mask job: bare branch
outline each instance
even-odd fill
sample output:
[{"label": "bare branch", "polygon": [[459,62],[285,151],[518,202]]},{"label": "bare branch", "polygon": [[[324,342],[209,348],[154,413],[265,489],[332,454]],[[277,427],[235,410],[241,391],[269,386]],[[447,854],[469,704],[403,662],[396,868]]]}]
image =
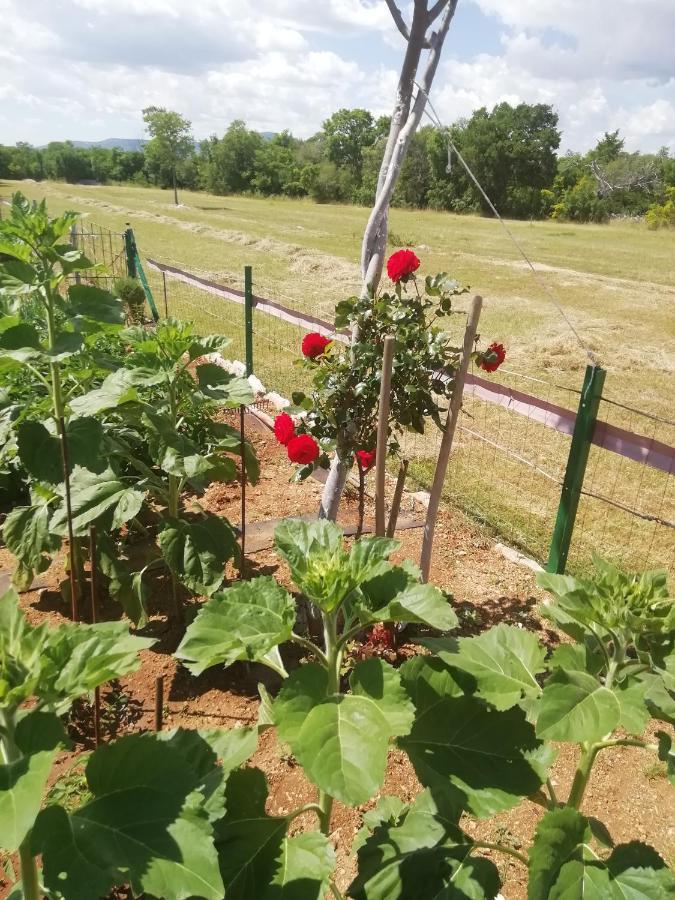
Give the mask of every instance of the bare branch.
[{"label": "bare branch", "polygon": [[449,0],[437,0],[437,2],[429,9],[428,14],[428,25],[432,24],[447,4]]},{"label": "bare branch", "polygon": [[386,0],[387,5],[398,29],[407,42],[410,37],[409,31],[406,25],[401,12],[395,2],[395,0]]}]

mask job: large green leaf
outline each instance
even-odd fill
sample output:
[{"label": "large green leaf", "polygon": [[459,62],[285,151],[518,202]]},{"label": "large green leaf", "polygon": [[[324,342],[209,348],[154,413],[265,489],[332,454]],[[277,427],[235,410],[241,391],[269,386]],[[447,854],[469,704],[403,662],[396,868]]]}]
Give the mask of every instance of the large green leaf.
[{"label": "large green leaf", "polygon": [[354,695],[368,698],[374,702],[388,721],[391,736],[401,736],[410,732],[415,713],[415,709],[403,686],[398,672],[389,664],[380,659],[372,658],[358,663],[350,675],[349,683]]},{"label": "large green leaf", "polygon": [[278,873],[279,858],[283,851],[284,839],[288,823],[286,818],[272,817],[266,814],[267,785],[264,774],[258,769],[250,768],[232,772],[227,782],[225,795],[226,815],[216,826],[216,843],[227,900],[258,900],[267,896],[266,892]]},{"label": "large green leaf", "polygon": [[561,868],[577,854],[579,846],[590,841],[591,833],[586,819],[574,809],[568,807],[547,812],[537,825],[535,839],[529,854],[528,900],[547,900],[560,872]]},{"label": "large green leaf", "polygon": [[119,556],[110,535],[100,534],[97,541],[98,561],[101,571],[109,579],[108,590],[111,597],[120,603],[126,614],[135,625],[140,628],[145,626],[148,620],[147,609],[149,598],[149,590],[142,578],[142,572],[131,572]]},{"label": "large green leaf", "polygon": [[349,887],[349,896],[359,900],[417,900],[421,898],[442,898],[446,900],[477,900],[495,897],[500,887],[499,875],[495,865],[486,859],[470,857],[471,841],[459,830],[455,809],[437,801],[437,794],[427,790],[421,793],[410,808],[399,809],[392,815],[378,816],[372,824],[373,834],[358,847],[358,875]]},{"label": "large green leaf", "polygon": [[283,673],[284,669],[277,648],[290,637],[295,619],[295,604],[291,596],[270,576],[263,576],[247,582],[238,582],[221,592],[214,594],[209,601],[201,606],[198,615],[190,625],[175,655],[196,675],[216,664],[230,665],[238,660],[249,660],[261,662]]},{"label": "large green leaf", "polygon": [[453,673],[439,657],[418,655],[410,658],[400,667],[399,671],[401,682],[417,710],[418,714],[437,703],[444,697],[460,697],[464,695],[463,687],[458,684]]},{"label": "large green leaf", "polygon": [[0,596],[0,678],[2,682],[2,691],[0,695],[0,707],[18,708],[35,693],[40,680],[45,658],[44,651],[51,634],[48,623],[44,622],[39,626],[34,628],[29,625],[20,607],[18,593],[11,587]]},{"label": "large green leaf", "polygon": [[[83,536],[88,533],[88,526],[95,522],[102,531],[118,528],[136,516],[142,506],[145,496],[143,492],[125,483],[109,468],[99,474],[75,466],[70,481],[74,536]],[[66,505],[65,501],[52,517],[50,528],[56,534],[65,534],[67,529]]]},{"label": "large green leaf", "polygon": [[446,596],[437,588],[432,585],[419,583],[404,567],[387,566],[387,571],[374,575],[370,574],[368,580],[361,584],[351,601],[354,610],[363,624],[380,621],[399,621],[424,624],[442,631],[447,631],[456,627],[458,620]]},{"label": "large green leaf", "polygon": [[654,848],[641,842],[635,841],[615,847],[607,862],[607,866],[610,874],[613,897],[617,900],[671,900],[675,895],[675,877],[672,871]]},{"label": "large green leaf", "polygon": [[166,518],[159,536],[159,544],[166,562],[170,569],[181,582],[192,591],[210,596],[222,585],[226,562],[237,555],[236,535],[230,523],[224,518],[211,513],[205,513],[198,519],[191,521],[180,519]]},{"label": "large green leaf", "polygon": [[[210,421],[207,426],[210,433],[217,442],[218,448],[241,457],[241,438],[240,431],[225,423]],[[245,440],[244,445],[244,458],[248,480],[253,484],[258,484],[260,471],[260,465],[256,455],[255,449],[251,443]]]},{"label": "large green leaf", "polygon": [[126,736],[112,744],[103,745],[90,758],[86,772],[93,799],[70,814],[58,807],[49,807],[39,815],[33,835],[34,850],[42,853],[45,885],[68,900],[83,900],[106,895],[114,885],[130,882],[135,894],[145,893],[168,900],[184,900],[194,897],[222,900],[223,888],[211,828],[199,793],[205,778],[204,767],[187,764],[179,733],[174,739],[145,734]]},{"label": "large green leaf", "polygon": [[4,350],[15,350],[23,348],[30,348],[34,350],[41,350],[42,348],[39,335],[35,328],[27,323],[22,321],[17,317],[4,317],[0,322],[0,348]]},{"label": "large green leaf", "polygon": [[390,723],[376,703],[362,696],[336,695],[331,696],[311,709],[291,747],[306,775],[319,789],[349,805],[357,805],[366,801],[376,793],[384,779],[390,731]]},{"label": "large green leaf", "polygon": [[236,467],[233,460],[216,453],[202,454],[198,445],[187,437],[177,432],[169,416],[145,412],[142,417],[151,456],[157,465],[169,474],[194,480],[205,485],[212,480],[230,481],[236,476]]},{"label": "large green leaf", "polygon": [[73,418],[84,416],[93,416],[101,412],[116,408],[123,404],[137,400],[138,395],[128,370],[120,369],[108,375],[99,388],[95,389],[80,397],[69,399],[69,405]]},{"label": "large green leaf", "polygon": [[231,374],[221,367],[214,363],[206,363],[196,367],[196,371],[200,392],[209,398],[228,407],[233,407],[242,405],[247,406],[253,402],[254,396],[250,386],[247,380]]},{"label": "large green leaf", "polygon": [[284,682],[276,698],[272,704],[272,719],[277,728],[278,737],[282,741],[294,746],[309,712],[327,698],[328,678],[326,668],[316,663],[309,663],[294,670]]},{"label": "large green leaf", "polygon": [[651,718],[651,714],[646,704],[646,696],[649,690],[657,686],[660,681],[659,676],[649,673],[642,673],[638,675],[629,675],[620,682],[613,684],[612,689],[619,702],[621,712],[619,726],[634,735],[642,735]]},{"label": "large green leaf", "polygon": [[18,758],[5,764],[0,764],[0,851],[15,852],[30,830],[40,809],[44,791],[58,747],[66,738],[61,721],[52,713],[33,711],[22,718],[17,726],[14,739]]},{"label": "large green leaf", "polygon": [[496,711],[477,697],[443,697],[419,712],[409,735],[397,739],[399,746],[407,752],[421,783],[432,787],[438,782],[451,784],[466,807],[477,817],[485,817],[514,806],[524,797],[535,793],[545,779],[544,756],[535,735],[522,710],[516,707],[504,712]]},{"label": "large green leaf", "polygon": [[99,323],[118,325],[122,325],[124,321],[123,305],[121,300],[106,290],[90,285],[82,284],[72,284],[68,289],[68,311],[71,316],[81,317]]},{"label": "large green leaf", "polygon": [[276,863],[278,867],[267,892],[261,895],[261,900],[323,900],[326,895],[329,880],[335,865],[335,852],[329,839],[319,832],[315,831],[301,834],[284,839],[280,856]]},{"label": "large green leaf", "polygon": [[[49,432],[43,424],[36,422],[22,422],[17,429],[17,447],[20,460],[29,474],[38,480],[53,485],[57,485],[64,481],[61,442],[58,436]],[[66,434],[70,472],[76,465],[99,473],[105,466],[101,453],[103,437],[103,427],[96,419],[89,417],[82,417],[66,424]]]},{"label": "large green leaf", "polygon": [[500,624],[475,637],[461,638],[455,642],[439,639],[428,639],[422,642],[433,651],[448,665],[469,673],[476,681],[476,693],[500,710],[507,710],[524,699],[536,698],[542,691],[535,676],[544,671],[545,648],[541,647],[534,634],[514,626]]},{"label": "large green leaf", "polygon": [[61,539],[50,532],[49,520],[50,508],[46,503],[27,507],[16,507],[8,513],[3,526],[3,538],[8,550],[19,560],[20,564],[14,579],[18,587],[27,589],[32,581],[34,574],[47,570],[51,561],[48,554],[55,552],[61,545]]},{"label": "large green leaf", "polygon": [[616,728],[621,717],[621,707],[615,694],[609,689],[600,684],[597,679],[585,672],[566,671],[558,668],[548,680],[543,691],[536,727],[537,736],[545,740],[578,742],[600,740]]}]

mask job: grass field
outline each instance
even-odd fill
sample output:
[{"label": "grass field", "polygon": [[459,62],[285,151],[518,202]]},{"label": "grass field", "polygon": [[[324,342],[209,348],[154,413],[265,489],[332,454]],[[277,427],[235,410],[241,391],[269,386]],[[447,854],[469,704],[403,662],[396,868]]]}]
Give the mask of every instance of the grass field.
[{"label": "grass field", "polygon": [[[121,232],[128,222],[134,229],[141,253],[227,284],[241,286],[244,265],[253,265],[255,293],[330,318],[336,300],[358,289],[360,242],[368,211],[360,207],[321,205],[302,200],[221,197],[182,191],[180,208],[172,205],[170,193],[156,189],[0,182],[0,196],[8,197],[17,187],[32,199],[46,196],[51,210],[79,209],[93,222]],[[675,233],[648,231],[641,222],[581,226],[547,221],[508,223],[587,345],[607,372],[604,397],[672,421],[675,392]],[[390,216],[391,249],[402,243],[413,246],[422,260],[422,273],[445,270],[485,298],[481,329],[485,340],[503,340],[509,354],[500,381],[574,409],[587,360],[584,350],[496,220],[434,212],[395,209]],[[481,433],[558,478],[564,468],[569,441],[560,435],[481,404],[467,404],[468,424],[457,449],[448,496],[540,559],[545,558],[560,487],[534,470],[505,457],[470,432]],[[641,521],[592,498],[582,499],[575,556],[585,564],[593,549],[637,563],[675,565],[674,530]],[[673,479],[605,452],[593,451],[586,488],[667,520],[675,520]],[[283,390],[299,376],[291,364],[300,335],[275,320],[258,321],[256,340],[268,352],[257,352],[256,371],[265,382]],[[180,314],[200,319],[211,330],[230,330],[240,340],[242,331],[224,318],[216,300],[191,296],[176,283],[170,287]],[[675,428],[604,403],[601,418],[673,445]],[[413,444],[413,472],[424,485],[433,467],[433,441]]]}]

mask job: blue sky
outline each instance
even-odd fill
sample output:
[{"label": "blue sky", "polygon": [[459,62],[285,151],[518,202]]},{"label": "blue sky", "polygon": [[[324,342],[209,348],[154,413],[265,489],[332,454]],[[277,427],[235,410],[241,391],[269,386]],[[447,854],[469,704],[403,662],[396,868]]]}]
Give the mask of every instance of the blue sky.
[{"label": "blue sky", "polygon": [[[382,0],[117,0],[0,0],[3,39],[0,49],[0,143],[27,140],[37,145],[66,138],[95,140],[110,137],[143,137],[140,109],[152,103],[179,110],[192,121],[196,138],[222,133],[233,118],[244,118],[253,129],[272,131],[288,128],[301,137],[315,132],[328,114],[343,106],[363,106],[378,114],[390,112],[404,45]],[[559,112],[564,149],[587,149],[607,130],[620,129],[628,149],[656,150],[665,145],[675,151],[675,0],[459,0],[432,94],[433,103],[446,123],[501,101],[551,103]]]}]

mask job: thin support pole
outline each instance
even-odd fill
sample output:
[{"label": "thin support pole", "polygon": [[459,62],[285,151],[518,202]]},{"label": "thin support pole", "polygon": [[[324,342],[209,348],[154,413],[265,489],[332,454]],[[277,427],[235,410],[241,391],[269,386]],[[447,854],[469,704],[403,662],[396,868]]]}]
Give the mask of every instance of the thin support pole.
[{"label": "thin support pole", "polygon": [[386,534],[387,537],[393,538],[395,533],[404,487],[409,465],[409,459],[403,459],[400,466],[395,487]]},{"label": "thin support pole", "polygon": [[71,615],[74,622],[79,621],[79,601],[76,571],[76,562],[72,515],[70,483],[70,471],[68,447],[65,422],[64,418],[60,416],[59,420],[62,463],[64,480],[69,548],[71,599]]},{"label": "thin support pole", "polygon": [[248,265],[244,267],[244,283],[245,347],[246,373],[247,377],[253,374],[253,293],[252,266]]},{"label": "thin support pole", "polygon": [[605,370],[597,366],[588,365],[586,370],[567,463],[546,569],[549,572],[561,574],[565,571],[583,483],[606,374]]},{"label": "thin support pole", "polygon": [[432,555],[435,526],[454,436],[462,404],[464,385],[474,346],[482,305],[482,297],[476,295],[473,299],[465,331],[462,354],[459,367],[456,371],[451,399],[440,447],[429,499],[421,552],[420,565],[423,583],[428,581]]},{"label": "thin support pole", "polygon": [[391,380],[395,340],[393,336],[387,335],[384,339],[382,368],[381,372],[377,427],[375,504],[376,520],[376,535],[384,537],[386,532],[385,511],[385,481],[388,440],[388,432]]},{"label": "thin support pole", "polygon": [[[96,527],[91,525],[89,533],[90,569],[91,615],[92,625],[97,623],[98,585],[97,546],[97,538]],[[100,686],[97,686],[94,691],[94,738],[96,747],[100,746],[101,705]]]},{"label": "thin support pole", "polygon": [[125,250],[128,276],[134,278],[137,276],[136,265],[136,244],[133,231],[128,222],[124,234]]},{"label": "thin support pole", "polygon": [[[78,240],[77,225],[73,224],[70,231],[70,235],[71,245],[75,250],[78,249]],[[80,273],[76,271],[75,274],[75,283],[80,285],[81,281],[81,277]]]},{"label": "thin support pole", "polygon": [[359,492],[358,499],[358,517],[357,530],[355,536],[357,540],[361,537],[363,533],[365,510],[365,480],[366,474],[360,463],[358,463]]},{"label": "thin support pole", "polygon": [[240,579],[245,579],[245,550],[246,528],[246,482],[247,478],[245,456],[245,405],[240,405],[240,444],[241,466],[241,529],[240,533],[241,537]]},{"label": "thin support pole", "polygon": [[165,314],[165,318],[169,318],[168,306],[167,285],[166,278],[166,274],[164,270],[162,270],[163,290],[163,295]]},{"label": "thin support pole", "polygon": [[155,720],[154,725],[156,733],[162,731],[163,721],[164,695],[164,675],[156,677],[155,708]]}]

